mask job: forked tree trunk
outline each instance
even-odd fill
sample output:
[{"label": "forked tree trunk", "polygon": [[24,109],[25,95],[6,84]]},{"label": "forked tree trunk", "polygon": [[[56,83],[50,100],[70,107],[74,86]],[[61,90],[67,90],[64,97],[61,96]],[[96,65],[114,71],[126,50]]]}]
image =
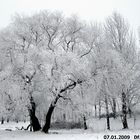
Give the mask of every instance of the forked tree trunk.
[{"label": "forked tree trunk", "polygon": [[127,129],[128,128],[127,117],[127,106],[126,99],[126,95],[123,91],[122,96],[122,119],[123,129]]},{"label": "forked tree trunk", "polygon": [[49,128],[50,130],[51,119],[53,112],[57,102],[60,97],[59,95],[55,98],[54,102],[53,100],[49,108],[46,116],[45,125],[43,127],[42,131],[46,133],[48,133]]},{"label": "forked tree trunk", "polygon": [[108,101],[107,97],[105,97],[105,101],[106,109],[106,113],[107,125],[107,129],[110,130],[110,119],[109,114]]}]

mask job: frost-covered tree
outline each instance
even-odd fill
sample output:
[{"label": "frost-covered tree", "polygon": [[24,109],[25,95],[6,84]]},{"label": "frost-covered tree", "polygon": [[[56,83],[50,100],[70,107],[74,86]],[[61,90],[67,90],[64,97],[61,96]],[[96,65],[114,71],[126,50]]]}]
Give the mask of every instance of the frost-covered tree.
[{"label": "frost-covered tree", "polygon": [[[122,82],[120,83],[122,84],[120,88],[122,89],[121,93],[122,107],[122,118],[123,128],[128,128],[127,119],[127,94],[125,90],[128,86],[133,78],[132,79],[133,75],[135,78],[135,71],[133,74],[133,65],[135,65],[136,61],[136,47],[134,38],[131,32],[130,31],[129,26],[125,20],[120,14],[116,13],[113,14],[113,15],[106,20],[106,24],[105,27],[107,40],[106,41],[108,45],[110,45],[111,48],[116,50],[119,53],[120,57],[123,60],[119,63],[122,64],[122,68],[119,70],[121,75]],[[131,73],[131,75],[127,74],[130,73]],[[127,69],[123,69],[126,68],[127,66]],[[130,80],[129,78],[130,76]]]},{"label": "frost-covered tree", "polygon": [[[95,116],[97,116],[96,107],[99,107],[99,114],[101,117],[101,103],[105,110],[107,121],[107,129],[110,129],[110,112],[111,108],[115,118],[117,113],[117,109],[116,104],[122,102],[122,117],[123,127],[127,129],[127,115],[128,109],[131,113],[133,107],[137,104],[138,93],[139,89],[139,69],[135,44],[132,33],[130,32],[129,27],[123,18],[119,14],[115,13],[106,20],[105,28],[101,25],[97,23],[87,24],[83,22],[75,16],[67,18],[63,17],[62,14],[57,12],[51,13],[46,10],[31,16],[16,16],[12,24],[6,29],[1,32],[0,37],[0,59],[0,68],[1,96],[5,96],[2,103],[1,110],[5,110],[5,104],[7,99],[11,101],[14,106],[14,111],[12,111],[12,118],[19,120],[24,117],[27,111],[30,117],[30,124],[35,132],[42,128],[43,132],[48,133],[51,123],[52,117],[56,117],[54,111],[56,107],[65,107],[66,102],[70,108],[69,104],[72,103],[74,107],[74,111],[71,111],[83,119],[85,130],[87,127],[87,119],[91,114],[93,106],[95,106]],[[25,114],[18,114],[23,108]],[[8,84],[7,89],[5,88],[4,84]],[[41,123],[43,119],[44,124]]]},{"label": "frost-covered tree", "polygon": [[[28,108],[31,119],[31,123],[33,126],[34,131],[38,130],[40,129],[40,125],[37,118],[35,114],[36,112],[36,103],[35,99],[37,95],[34,93],[39,91],[39,95],[42,96],[41,92],[42,93],[47,94],[50,104],[49,108],[46,115],[46,121],[42,131],[47,132],[50,126],[51,117],[58,100],[61,98],[65,98],[65,92],[74,88],[78,84],[84,81],[86,76],[85,77],[86,72],[85,69],[87,64],[88,64],[86,60],[80,58],[76,52],[72,51],[79,46],[80,37],[80,33],[79,33],[82,28],[81,24],[74,18],[63,20],[59,14],[47,13],[48,12],[43,12],[35,16],[29,17],[21,17],[17,16],[14,21],[10,28],[8,39],[4,37],[5,44],[10,46],[12,44],[12,59],[11,63],[12,67],[12,77],[16,83],[20,85],[22,92],[25,92],[28,98],[27,103]],[[63,47],[67,47],[68,43],[72,48],[66,51]],[[40,79],[39,75],[43,75],[44,79]],[[86,63],[80,63],[84,60]],[[40,85],[40,87],[37,86]]]}]

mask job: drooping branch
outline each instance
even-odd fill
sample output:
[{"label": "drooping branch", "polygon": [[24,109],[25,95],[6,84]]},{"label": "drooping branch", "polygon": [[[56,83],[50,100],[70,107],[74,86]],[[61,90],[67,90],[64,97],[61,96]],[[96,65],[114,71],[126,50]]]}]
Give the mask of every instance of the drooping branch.
[{"label": "drooping branch", "polygon": [[83,81],[78,79],[77,82],[75,81],[64,88],[60,90],[60,93],[66,92],[65,91],[70,89],[74,89],[74,88],[77,84],[81,84]]}]

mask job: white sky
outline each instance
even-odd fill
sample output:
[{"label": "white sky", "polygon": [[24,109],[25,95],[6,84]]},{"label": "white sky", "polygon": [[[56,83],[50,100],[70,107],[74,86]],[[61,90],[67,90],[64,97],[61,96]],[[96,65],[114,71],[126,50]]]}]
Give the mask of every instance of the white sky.
[{"label": "white sky", "polygon": [[64,15],[68,16],[72,14],[77,14],[81,19],[89,21],[95,21],[95,20],[99,21],[103,21],[105,17],[109,16],[114,10],[120,13],[126,18],[127,18],[129,22],[133,27],[136,30],[140,24],[140,16],[139,18],[140,10],[140,0],[0,0],[0,29],[6,26],[10,23],[11,19],[12,16],[16,13],[22,14],[29,15],[44,9],[53,11],[56,10],[63,11]]}]

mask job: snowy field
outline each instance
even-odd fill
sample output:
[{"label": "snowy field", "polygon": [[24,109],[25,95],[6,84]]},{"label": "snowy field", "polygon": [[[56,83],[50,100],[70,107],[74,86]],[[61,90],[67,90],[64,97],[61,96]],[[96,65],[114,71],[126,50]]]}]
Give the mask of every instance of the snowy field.
[{"label": "snowy field", "polygon": [[78,130],[68,131],[58,131],[58,134],[52,134],[54,133],[46,134],[45,134],[41,132],[37,132],[21,131],[12,131],[10,132],[1,130],[0,133],[0,140],[104,140],[104,135],[117,135],[115,136],[124,135],[128,135],[130,136],[130,140],[133,140],[135,135],[136,135],[140,134],[140,131],[131,131],[133,130],[115,132],[107,131],[99,133],[90,132]]},{"label": "snowy field", "polygon": [[128,135],[130,136],[130,140],[133,140],[135,135],[139,135],[140,133],[140,131],[136,130],[137,131],[132,130],[118,131],[113,132],[111,131],[106,131],[98,133],[96,132],[80,130],[62,130],[58,131],[57,130],[58,134],[54,133],[53,132],[52,130],[50,134],[45,134],[41,132],[37,132],[21,131],[16,131],[18,130],[12,131],[8,131],[0,130],[0,140],[104,140],[104,135],[108,135],[111,136],[111,135],[119,137],[117,136],[122,135]]},{"label": "snowy field", "polygon": [[[93,120],[93,123],[90,123],[89,128],[88,130],[77,129],[67,130],[50,130],[50,132],[49,134],[45,134],[41,132],[33,132],[21,130],[17,130],[16,127],[20,128],[23,126],[25,127],[29,124],[27,123],[22,123],[24,122],[16,123],[12,122],[10,123],[6,123],[2,125],[0,125],[0,140],[104,140],[104,135],[114,136],[119,137],[119,135],[126,135],[130,136],[129,140],[133,140],[136,135],[140,135],[140,122],[138,119],[134,125],[133,119],[129,119],[129,125],[130,129],[128,130],[123,130],[122,131],[121,126],[122,128],[120,120],[113,121],[115,120],[113,118],[111,121],[111,130],[109,131],[105,130],[106,128],[106,123],[104,119],[98,120],[100,119],[95,119],[97,120]],[[13,131],[8,131],[4,129],[10,129]]]}]

